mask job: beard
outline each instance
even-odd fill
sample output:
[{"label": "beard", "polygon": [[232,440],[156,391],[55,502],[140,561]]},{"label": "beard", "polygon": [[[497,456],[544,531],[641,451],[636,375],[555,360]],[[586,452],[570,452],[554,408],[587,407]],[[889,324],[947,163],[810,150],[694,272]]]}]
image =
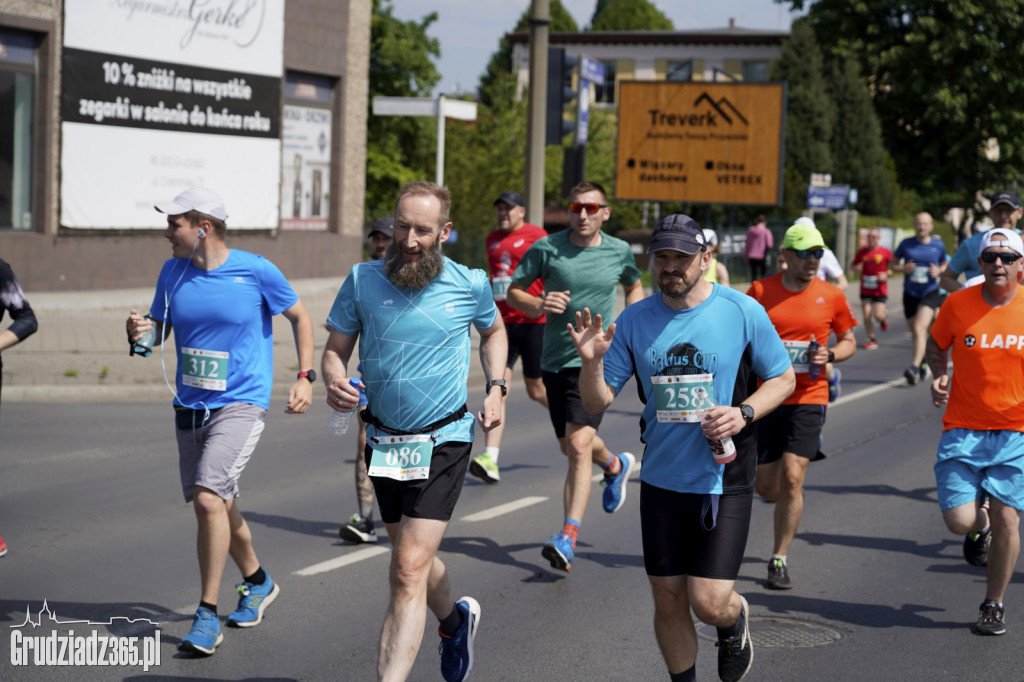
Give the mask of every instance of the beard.
[{"label": "beard", "polygon": [[422,250],[419,257],[416,261],[404,262],[398,245],[394,242],[388,247],[385,259],[384,270],[388,280],[397,287],[417,290],[422,289],[429,285],[442,271],[444,263],[441,243],[439,239],[429,248]]}]

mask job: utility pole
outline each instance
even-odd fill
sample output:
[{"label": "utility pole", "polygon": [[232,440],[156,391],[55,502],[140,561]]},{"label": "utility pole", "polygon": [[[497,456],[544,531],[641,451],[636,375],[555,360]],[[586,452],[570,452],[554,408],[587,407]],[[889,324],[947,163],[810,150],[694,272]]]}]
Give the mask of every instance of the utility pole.
[{"label": "utility pole", "polygon": [[549,0],[532,0],[530,23],[530,66],[528,96],[527,148],[526,182],[527,222],[543,226],[545,163],[545,124],[548,63],[549,27],[551,20],[549,8],[550,4]]}]

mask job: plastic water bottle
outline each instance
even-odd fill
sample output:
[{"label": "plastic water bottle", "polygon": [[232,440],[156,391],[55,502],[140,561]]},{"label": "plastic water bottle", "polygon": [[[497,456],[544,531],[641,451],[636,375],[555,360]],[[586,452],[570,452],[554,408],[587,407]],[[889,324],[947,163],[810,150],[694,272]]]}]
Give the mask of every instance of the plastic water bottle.
[{"label": "plastic water bottle", "polygon": [[[328,429],[333,435],[340,436],[346,434],[349,429],[354,414],[357,408],[354,408],[345,412],[332,410],[328,423]],[[359,378],[351,377],[349,381],[350,386],[358,389],[361,382]]]},{"label": "plastic water bottle", "polygon": [[137,355],[143,357],[148,357],[152,352],[155,342],[157,331],[157,327],[156,320],[148,313],[142,318],[151,322],[151,328],[137,341],[131,344],[130,355]]},{"label": "plastic water bottle", "polygon": [[[714,461],[718,464],[726,464],[734,460],[736,456],[736,449],[731,437],[727,437],[721,440],[707,439]],[[705,420],[706,410],[717,405],[702,385],[695,390],[695,397],[701,402],[697,412],[702,423]]]},{"label": "plastic water bottle", "polygon": [[808,373],[811,381],[816,381],[818,378],[822,369],[822,365],[815,363],[811,361],[811,355],[817,351],[820,347],[820,344],[816,341],[815,337],[811,334],[808,349]]}]

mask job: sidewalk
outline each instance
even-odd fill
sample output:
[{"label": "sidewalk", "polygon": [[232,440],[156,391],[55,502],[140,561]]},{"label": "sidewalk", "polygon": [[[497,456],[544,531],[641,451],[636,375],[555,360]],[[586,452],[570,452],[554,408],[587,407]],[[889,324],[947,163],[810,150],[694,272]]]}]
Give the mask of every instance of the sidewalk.
[{"label": "sidewalk", "polygon": [[[126,289],[92,292],[26,293],[39,321],[39,331],[24,342],[3,353],[2,401],[74,401],[91,400],[114,401],[171,401],[172,393],[164,381],[159,347],[149,358],[129,357],[124,323],[130,308],[148,312],[153,293],[152,289]],[[291,281],[292,285],[311,314],[316,338],[314,368],[318,370],[327,333],[323,325],[343,277]],[[276,400],[286,395],[299,369],[290,324],[281,315],[274,318],[275,375],[274,396]],[[476,351],[478,339],[474,333],[474,350],[470,367],[470,387],[483,387],[483,376]],[[172,339],[163,355],[167,376],[173,387],[176,362]],[[902,293],[902,277],[890,281],[889,309],[897,311]],[[859,284],[853,281],[847,290],[847,297],[860,323]],[[313,400],[322,399],[322,384],[318,384]],[[623,308],[623,295],[620,287],[617,311]],[[737,283],[736,290],[747,291],[748,283]],[[10,320],[6,316],[2,325],[5,329]],[[516,376],[521,368],[517,362]]]}]

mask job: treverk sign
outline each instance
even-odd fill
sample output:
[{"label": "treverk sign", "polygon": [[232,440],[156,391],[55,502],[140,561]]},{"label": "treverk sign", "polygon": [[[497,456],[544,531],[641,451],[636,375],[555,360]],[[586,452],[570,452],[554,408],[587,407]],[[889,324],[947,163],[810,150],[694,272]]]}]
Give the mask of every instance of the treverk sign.
[{"label": "treverk sign", "polygon": [[786,91],[783,83],[689,83],[643,81],[620,83],[616,198],[623,199],[769,205],[781,203],[781,179]]}]

